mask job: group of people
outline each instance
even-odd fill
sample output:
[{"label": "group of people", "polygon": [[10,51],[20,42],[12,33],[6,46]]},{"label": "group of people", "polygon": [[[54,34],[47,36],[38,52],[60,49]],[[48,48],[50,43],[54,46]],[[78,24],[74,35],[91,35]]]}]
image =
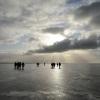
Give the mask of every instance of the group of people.
[{"label": "group of people", "polygon": [[[14,64],[15,70],[24,70],[25,64],[24,62],[15,62]],[[56,66],[60,68],[58,69],[61,69],[61,63],[60,62],[58,63],[53,62],[51,63],[51,67],[53,70]],[[36,63],[37,67],[39,67],[40,63],[38,62]],[[44,61],[44,67],[46,63]]]},{"label": "group of people", "polygon": [[61,63],[60,62],[58,63],[51,63],[51,65],[52,67],[50,68],[54,69],[57,64],[57,68],[58,66],[60,70],[61,68]]},{"label": "group of people", "polygon": [[[55,62],[51,63],[51,67],[53,70],[56,66],[60,68],[58,69],[61,69],[61,63],[60,62],[58,63],[53,63]],[[38,61],[36,64],[38,68],[40,64],[40,63]],[[46,63],[44,61],[44,67]]]},{"label": "group of people", "polygon": [[15,69],[16,70],[24,70],[25,64],[24,62],[16,62],[14,63]]}]

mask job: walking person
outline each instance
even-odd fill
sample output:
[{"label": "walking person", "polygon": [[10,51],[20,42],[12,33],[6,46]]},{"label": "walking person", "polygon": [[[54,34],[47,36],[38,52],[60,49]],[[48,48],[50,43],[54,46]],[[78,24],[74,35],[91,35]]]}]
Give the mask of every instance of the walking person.
[{"label": "walking person", "polygon": [[37,67],[39,67],[40,63],[38,62],[36,63]]},{"label": "walking person", "polygon": [[23,61],[21,65],[22,65],[22,70],[24,70],[25,63]]},{"label": "walking person", "polygon": [[15,62],[14,65],[15,71],[17,68],[17,62]]},{"label": "walking person", "polygon": [[44,67],[46,63],[44,61]]},{"label": "walking person", "polygon": [[59,69],[61,69],[61,66],[60,68],[61,64],[59,61]]}]

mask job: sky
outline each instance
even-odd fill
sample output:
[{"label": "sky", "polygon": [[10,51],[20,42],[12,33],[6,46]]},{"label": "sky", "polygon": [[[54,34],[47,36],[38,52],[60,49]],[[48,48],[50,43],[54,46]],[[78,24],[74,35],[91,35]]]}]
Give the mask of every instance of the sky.
[{"label": "sky", "polygon": [[[18,54],[26,56],[39,55],[45,58],[45,56],[55,55],[58,54],[56,58],[57,59],[59,55],[63,55],[63,61],[66,61],[65,57],[70,55],[77,57],[77,55],[81,55],[82,61],[88,61],[90,60],[91,62],[95,61],[99,62],[100,60],[99,52],[100,44],[100,0],[0,0],[0,61],[9,61],[9,58],[13,58],[11,60],[16,56],[13,55],[18,55]],[[87,59],[84,55],[89,55]],[[67,57],[68,58],[70,59],[70,57]]]}]

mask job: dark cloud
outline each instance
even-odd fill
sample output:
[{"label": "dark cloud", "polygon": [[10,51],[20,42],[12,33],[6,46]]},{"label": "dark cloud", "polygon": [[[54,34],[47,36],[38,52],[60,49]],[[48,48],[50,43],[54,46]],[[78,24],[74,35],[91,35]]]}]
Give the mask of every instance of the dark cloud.
[{"label": "dark cloud", "polygon": [[30,42],[35,41],[33,40],[37,40],[33,37],[31,37],[27,40]]},{"label": "dark cloud", "polygon": [[[76,10],[76,12],[75,12],[75,17],[76,19],[81,19],[81,20],[84,20],[88,18],[90,18],[90,25],[93,25],[97,27],[99,25],[100,26],[100,2],[95,2],[91,4],[86,6],[82,6]],[[85,19],[84,18],[85,18]]]},{"label": "dark cloud", "polygon": [[92,26],[92,23],[95,27],[100,28],[100,15],[95,16],[91,21],[90,23]]},{"label": "dark cloud", "polygon": [[100,46],[100,36],[94,35],[90,35],[89,37],[80,39],[72,39],[74,40],[70,39],[66,39],[60,42],[58,42],[50,46],[47,46],[41,49],[34,51],[30,50],[30,52],[29,50],[27,54],[30,54],[35,52],[38,53],[50,53],[59,52],[63,52],[68,50],[79,49],[94,49]]},{"label": "dark cloud", "polygon": [[98,15],[97,14],[99,13],[100,9],[100,2],[95,2],[91,4],[86,6],[82,6],[76,10],[78,11],[75,13],[79,15],[77,16],[83,17],[87,17],[93,15],[91,16],[96,16],[94,14]]},{"label": "dark cloud", "polygon": [[65,28],[63,27],[48,27],[50,28],[46,28],[42,30],[42,32],[47,33],[54,33],[52,34],[58,33],[62,33],[63,32]]},{"label": "dark cloud", "polygon": [[[72,46],[74,50],[75,49],[94,49],[98,47],[98,42],[97,44],[98,37],[96,35],[92,35],[88,37],[88,38],[74,41],[74,45]],[[99,41],[100,41],[100,40],[99,39]]]}]

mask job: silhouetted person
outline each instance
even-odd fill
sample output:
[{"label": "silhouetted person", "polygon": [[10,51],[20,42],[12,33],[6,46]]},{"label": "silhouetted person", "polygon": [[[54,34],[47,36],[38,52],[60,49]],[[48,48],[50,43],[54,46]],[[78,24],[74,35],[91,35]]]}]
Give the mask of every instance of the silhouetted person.
[{"label": "silhouetted person", "polygon": [[17,65],[17,70],[21,70],[21,62],[18,62]]},{"label": "silhouetted person", "polygon": [[38,68],[40,64],[39,62],[36,63],[37,65]]},{"label": "silhouetted person", "polygon": [[45,63],[44,61],[44,65],[45,67]]},{"label": "silhouetted person", "polygon": [[51,64],[52,67],[50,68],[54,69],[55,67],[55,63],[51,63]]},{"label": "silhouetted person", "polygon": [[53,70],[53,63],[51,63],[51,67]]},{"label": "silhouetted person", "polygon": [[25,63],[22,62],[21,66],[22,64],[22,70],[24,70]]},{"label": "silhouetted person", "polygon": [[55,63],[53,63],[54,69],[55,67]]},{"label": "silhouetted person", "polygon": [[59,61],[59,68],[60,70],[61,63]]},{"label": "silhouetted person", "polygon": [[16,71],[17,68],[17,63],[15,61],[14,65]]},{"label": "silhouetted person", "polygon": [[57,68],[59,64],[57,62]]}]

